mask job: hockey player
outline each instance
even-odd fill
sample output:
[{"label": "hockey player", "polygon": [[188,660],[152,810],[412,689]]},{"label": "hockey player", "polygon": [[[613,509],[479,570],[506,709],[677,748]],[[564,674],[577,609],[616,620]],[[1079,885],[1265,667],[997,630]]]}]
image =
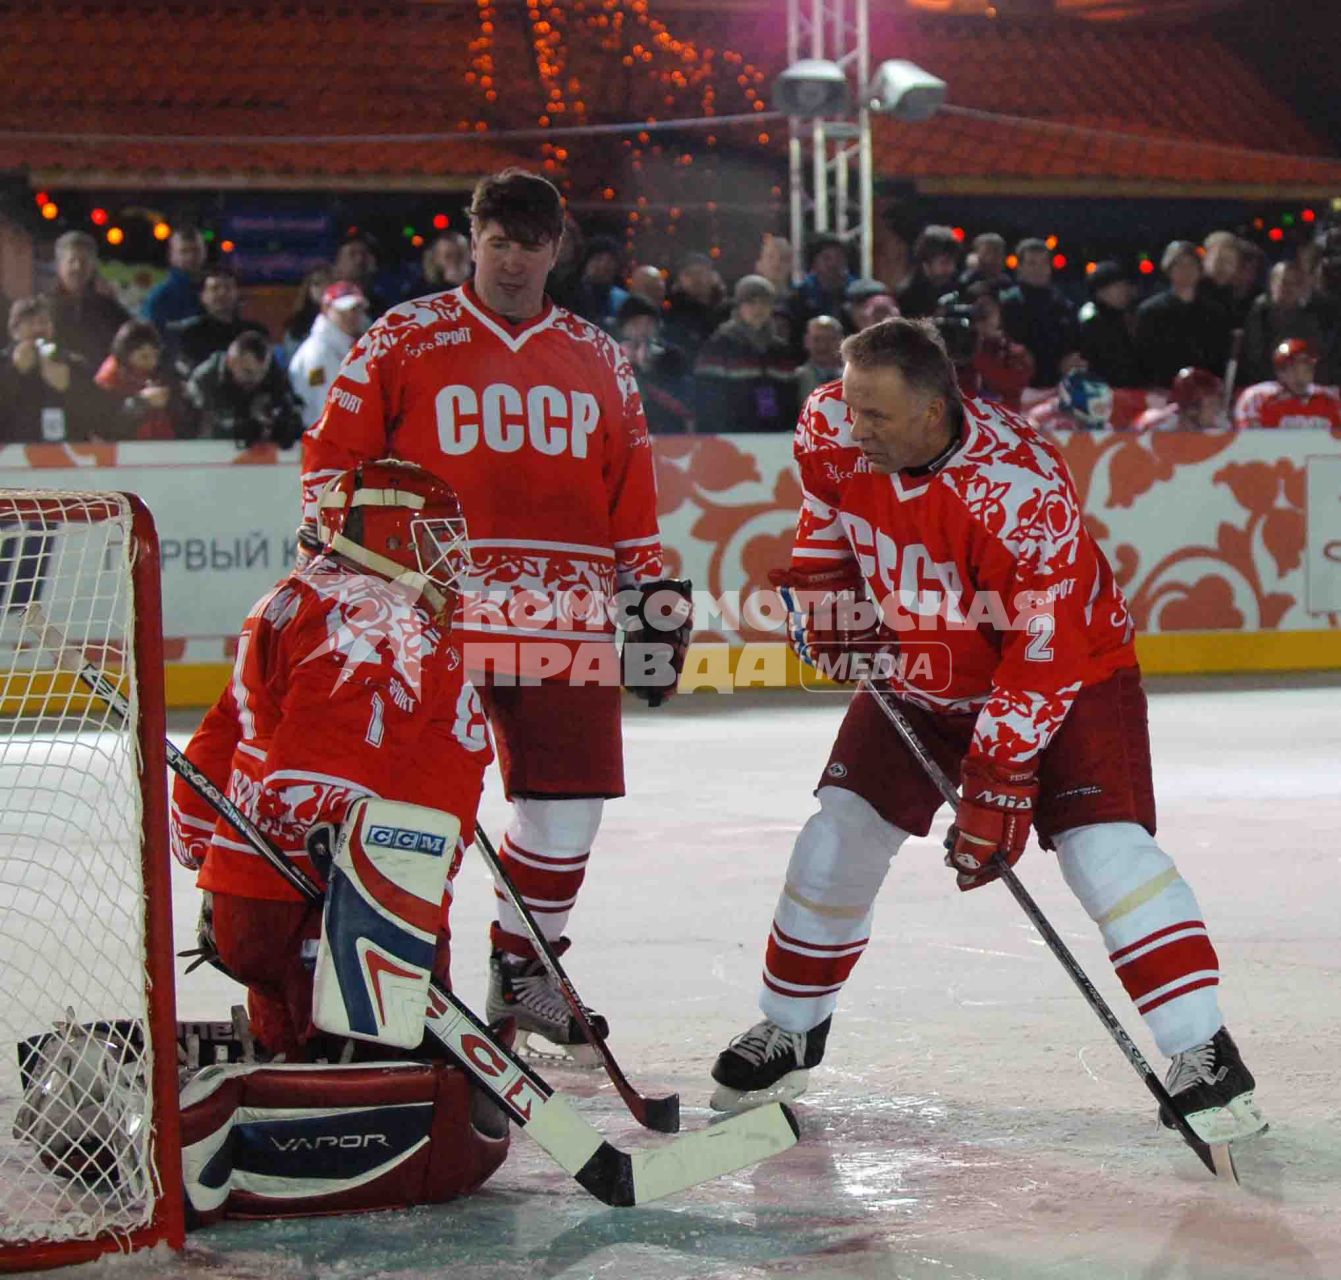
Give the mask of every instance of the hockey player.
[{"label": "hockey player", "polygon": [[[664,581],[651,452],[634,374],[613,338],[550,301],[543,291],[564,231],[561,197],[548,181],[516,169],[482,180],[471,203],[473,280],[461,286],[392,307],[355,345],[336,380],[319,423],[304,437],[304,516],[310,524],[317,493],[332,473],[384,452],[412,461],[452,483],[471,529],[473,565],[461,631],[465,661],[486,705],[513,814],[501,846],[502,861],[546,934],[562,951],[564,928],[578,896],[605,799],[624,794],[619,683],[655,705],[673,692],[688,634],[687,585]],[[492,935],[489,1017],[515,1014],[520,1032],[534,1032],[561,1046],[581,1044],[581,1034],[509,903],[500,894]],[[613,643],[615,612],[627,621],[622,663]]]},{"label": "hockey player", "polygon": [[1186,367],[1178,372],[1173,381],[1169,404],[1144,411],[1135,423],[1135,430],[1142,431],[1191,430],[1228,430],[1230,425],[1225,409],[1224,382],[1208,370]]},{"label": "hockey player", "polygon": [[[361,465],[335,478],[321,498],[322,553],[279,583],[251,609],[239,638],[232,678],[185,751],[207,776],[228,784],[229,795],[302,870],[325,881],[327,869],[312,860],[330,852],[330,827],[343,825],[354,801],[366,795],[421,805],[456,815],[464,842],[470,840],[484,772],[492,757],[483,711],[450,633],[456,581],[469,555],[459,505],[449,487],[414,465],[385,461]],[[301,1058],[311,1036],[312,946],[320,930],[321,909],[308,904],[179,778],[174,783],[172,836],[177,860],[199,869],[198,884],[212,899],[212,941],[223,968],[248,987],[253,1031],[269,1053]],[[449,955],[445,906],[451,895],[449,875],[433,972],[447,982]]]},{"label": "hockey player", "polygon": [[483,709],[451,635],[457,580],[468,558],[465,524],[452,489],[417,466],[384,459],[359,465],[333,478],[318,499],[319,553],[259,600],[243,623],[231,680],[187,747],[187,758],[215,781],[281,852],[326,888],[325,906],[308,902],[180,778],[173,784],[172,837],[177,860],[200,870],[202,951],[248,989],[252,1028],[261,1048],[291,1064],[353,1057],[378,1066],[238,1066],[201,1072],[183,1093],[184,1166],[192,1211],[207,1221],[219,1216],[291,1216],[435,1202],[474,1189],[506,1155],[506,1122],[423,1038],[431,977],[449,986],[451,881],[473,833],[483,774],[492,756]]},{"label": "hockey player", "polygon": [[[1145,705],[1128,609],[1105,558],[1084,526],[1076,494],[1059,452],[1018,416],[995,406],[962,399],[940,338],[925,323],[891,320],[845,340],[843,381],[814,391],[798,424],[795,446],[804,492],[791,566],[775,577],[789,610],[789,632],[801,658],[812,663],[857,646],[894,656],[890,686],[931,755],[960,782],[963,798],[946,846],[961,891],[995,879],[994,855],[1016,862],[1032,827],[1057,855],[1067,883],[1098,926],[1118,975],[1171,1065],[1168,1087],[1196,1127],[1221,1142],[1263,1127],[1252,1101],[1253,1082],[1222,1020],[1217,999],[1218,961],[1193,892],[1157,842]],[[942,798],[869,695],[858,692],[849,707],[818,788],[819,808],[796,839],[767,946],[760,1004],[765,1019],[732,1041],[713,1066],[715,1107],[729,1110],[803,1092],[809,1068],[822,1061],[838,994],[869,939],[873,903],[891,860],[910,835],[926,836]]]},{"label": "hockey player", "polygon": [[1318,386],[1313,381],[1317,365],[1317,354],[1305,339],[1291,338],[1278,344],[1272,355],[1277,379],[1254,384],[1244,391],[1235,408],[1234,425],[1239,428],[1263,427],[1306,428],[1320,427],[1341,430],[1341,395],[1335,387]]},{"label": "hockey player", "polygon": [[1041,402],[1029,411],[1029,420],[1038,428],[1049,431],[1100,430],[1108,428],[1112,419],[1114,399],[1112,390],[1107,383],[1080,368],[1067,373],[1058,385],[1056,395]]}]

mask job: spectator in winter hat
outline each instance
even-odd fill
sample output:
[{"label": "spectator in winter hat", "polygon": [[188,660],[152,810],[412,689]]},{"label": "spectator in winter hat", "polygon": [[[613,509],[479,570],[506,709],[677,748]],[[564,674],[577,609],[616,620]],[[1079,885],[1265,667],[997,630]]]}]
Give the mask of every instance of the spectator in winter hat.
[{"label": "spectator in winter hat", "polygon": [[1229,332],[1227,316],[1223,309],[1198,294],[1203,271],[1197,247],[1189,241],[1173,241],[1166,248],[1160,264],[1170,288],[1144,301],[1137,310],[1136,343],[1143,379],[1148,386],[1168,387],[1179,370],[1185,367],[1203,368],[1218,375],[1224,370],[1228,356]]},{"label": "spectator in winter hat", "polygon": [[773,310],[777,292],[765,277],[747,274],[735,285],[733,317],[714,332],[701,348],[695,368],[698,393],[698,425],[700,431],[731,432],[791,431],[796,425],[796,366],[786,345],[777,338],[773,328]]},{"label": "spectator in winter hat", "polygon": [[667,315],[666,334],[669,341],[680,348],[692,360],[704,342],[728,316],[723,282],[711,258],[701,253],[690,253],[682,260],[669,296],[670,304]]},{"label": "spectator in winter hat", "polygon": [[612,328],[615,314],[629,295],[619,282],[623,272],[623,255],[619,243],[610,236],[594,236],[589,239],[583,253],[576,300],[572,310],[583,318],[604,328]]},{"label": "spectator in winter hat", "polygon": [[899,289],[897,297],[900,313],[909,318],[922,318],[934,314],[942,296],[954,290],[960,255],[960,245],[950,227],[933,225],[922,229],[913,246],[914,271],[906,283]]},{"label": "spectator in winter hat", "polygon": [[1136,285],[1130,273],[1118,263],[1110,260],[1098,263],[1087,282],[1092,297],[1079,312],[1079,349],[1090,371],[1113,387],[1139,387],[1143,384],[1136,344]]},{"label": "spectator in winter hat", "polygon": [[366,329],[369,323],[367,299],[358,286],[346,281],[336,281],[323,292],[321,311],[313,324],[310,334],[294,353],[288,368],[289,384],[299,405],[304,429],[313,426],[321,416],[328,392],[343,361],[356,340]]},{"label": "spectator in winter hat", "polygon": [[849,332],[859,332],[879,322],[896,317],[901,312],[891,290],[880,281],[868,278],[852,281],[845,290],[846,312]]}]

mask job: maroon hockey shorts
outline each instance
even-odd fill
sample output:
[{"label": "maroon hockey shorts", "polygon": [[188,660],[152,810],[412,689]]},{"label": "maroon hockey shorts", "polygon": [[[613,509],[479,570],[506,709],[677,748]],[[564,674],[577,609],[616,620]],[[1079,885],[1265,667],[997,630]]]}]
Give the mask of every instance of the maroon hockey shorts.
[{"label": "maroon hockey shorts", "polygon": [[571,686],[557,683],[518,685],[483,683],[478,688],[494,732],[500,768],[507,797],[555,798],[615,798],[624,794],[620,688],[600,685]]},{"label": "maroon hockey shorts", "polygon": [[[226,893],[213,894],[214,936],[220,959],[227,971],[248,988],[248,1011],[254,1037],[272,1054],[285,1054],[289,1061],[307,1061],[306,1045],[317,1033],[311,1022],[313,971],[311,959],[303,959],[304,944],[314,942],[321,934],[322,903],[248,898]],[[435,950],[433,972],[438,979],[450,987],[450,934],[444,917]]]},{"label": "maroon hockey shorts", "polygon": [[[1139,668],[1131,667],[1080,691],[1055,737],[1042,754],[1039,770],[1040,791],[1034,822],[1043,848],[1052,848],[1051,836],[1075,827],[1102,822],[1135,822],[1154,835],[1156,826],[1146,703]],[[819,786],[840,786],[864,797],[887,821],[912,834],[925,836],[943,799],[870,694],[858,692],[848,708]],[[952,780],[958,781],[961,762],[972,740],[977,715],[937,715],[904,702],[899,705],[923,745]]]}]

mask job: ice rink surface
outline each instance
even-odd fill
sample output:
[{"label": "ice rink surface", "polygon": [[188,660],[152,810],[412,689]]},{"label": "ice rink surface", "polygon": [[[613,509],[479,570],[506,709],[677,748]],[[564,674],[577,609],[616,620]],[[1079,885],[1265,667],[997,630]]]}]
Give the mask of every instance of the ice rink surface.
[{"label": "ice rink surface", "polygon": [[[1148,1092],[1003,888],[959,894],[941,860],[944,814],[929,839],[905,845],[883,889],[872,943],[843,995],[823,1063],[798,1109],[803,1140],[795,1149],[753,1169],[645,1209],[609,1210],[588,1196],[520,1132],[508,1162],[478,1196],[449,1205],[339,1220],[227,1225],[191,1236],[186,1254],[106,1260],[74,1274],[116,1277],[374,1278],[716,1280],[776,1277],[911,1280],[1338,1280],[1341,1266],[1341,687],[1333,678],[1271,685],[1152,685],[1152,723],[1161,841],[1197,892],[1222,961],[1224,1013],[1256,1078],[1270,1133],[1237,1148],[1242,1190],[1215,1184],[1177,1138],[1157,1128]],[[665,711],[630,713],[626,722],[629,797],[610,804],[571,931],[576,942],[565,962],[583,997],[611,1020],[611,1044],[630,1078],[646,1092],[680,1091],[686,1129],[707,1123],[708,1065],[728,1039],[757,1019],[754,996],[776,892],[846,700],[842,694],[769,694],[685,698]],[[1161,1074],[1165,1066],[1114,977],[1095,931],[1063,886],[1053,858],[1031,846],[1019,873]],[[456,885],[454,981],[465,1000],[483,1006],[491,889],[481,862],[471,854]],[[645,1140],[599,1072],[542,1067],[613,1140],[628,1146]],[[180,983],[180,1016],[218,1017],[237,992],[215,974]],[[178,937],[187,946],[197,905],[189,874],[174,869]],[[507,812],[493,777],[481,819],[497,841]]]}]

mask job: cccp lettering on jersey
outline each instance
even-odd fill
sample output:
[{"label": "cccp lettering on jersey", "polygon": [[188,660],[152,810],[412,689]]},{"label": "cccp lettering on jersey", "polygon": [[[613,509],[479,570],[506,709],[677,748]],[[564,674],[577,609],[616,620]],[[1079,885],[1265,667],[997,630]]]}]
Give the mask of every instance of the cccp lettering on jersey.
[{"label": "cccp lettering on jersey", "polygon": [[470,453],[482,445],[498,453],[514,453],[526,446],[545,456],[557,456],[567,453],[579,459],[588,457],[589,439],[599,423],[599,407],[596,397],[586,392],[560,389],[540,383],[523,391],[508,383],[491,383],[481,392],[470,386],[456,383],[442,388],[436,396],[435,405],[440,446],[445,455],[458,456]]}]

